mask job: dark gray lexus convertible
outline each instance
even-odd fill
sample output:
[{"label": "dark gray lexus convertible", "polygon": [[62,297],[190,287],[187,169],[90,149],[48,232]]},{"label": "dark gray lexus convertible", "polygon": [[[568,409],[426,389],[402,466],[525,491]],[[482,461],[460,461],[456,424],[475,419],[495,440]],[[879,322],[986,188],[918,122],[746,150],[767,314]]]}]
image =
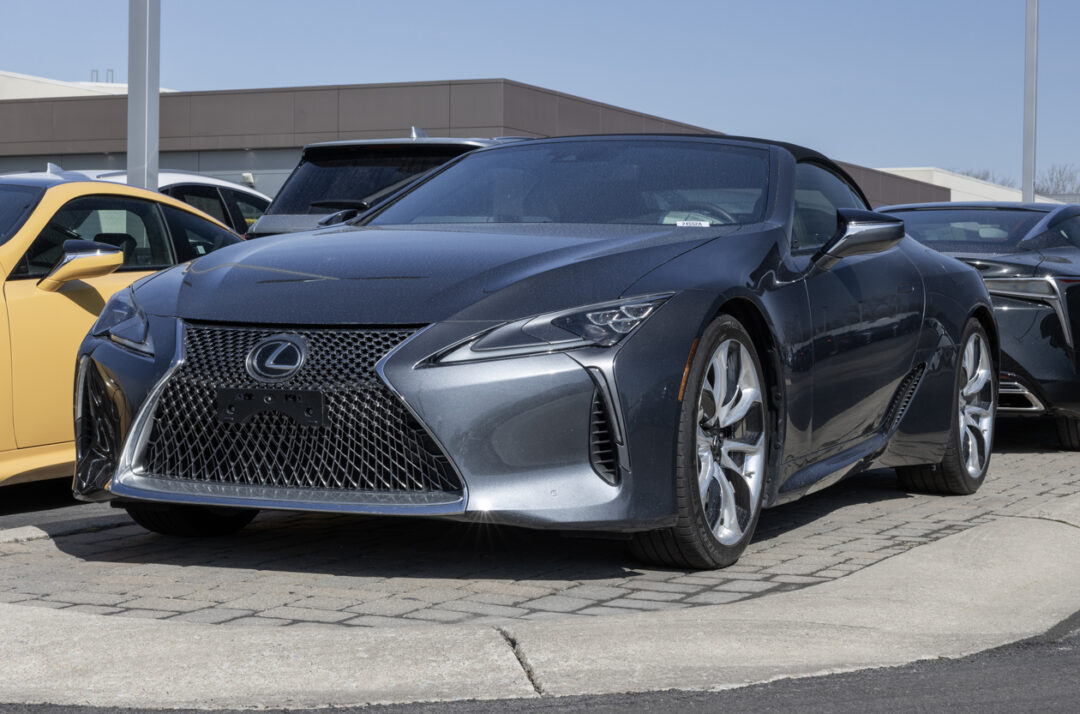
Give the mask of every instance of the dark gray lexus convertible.
[{"label": "dark gray lexus convertible", "polygon": [[482,149],[453,162],[358,224],[238,245],[145,279],[111,300],[79,351],[76,400],[77,465],[74,491],[85,500],[117,499],[142,526],[165,534],[215,534],[241,528],[262,508],[449,517],[542,528],[633,532],[635,552],[653,561],[686,567],[715,567],[733,563],[748,544],[762,508],[793,499],[872,466],[895,466],[905,487],[951,493],[973,493],[986,476],[997,397],[997,335],[986,289],[975,270],[905,238],[901,220],[870,212],[859,188],[837,165],[812,150],[760,140],[677,136],[609,136],[550,139]]}]

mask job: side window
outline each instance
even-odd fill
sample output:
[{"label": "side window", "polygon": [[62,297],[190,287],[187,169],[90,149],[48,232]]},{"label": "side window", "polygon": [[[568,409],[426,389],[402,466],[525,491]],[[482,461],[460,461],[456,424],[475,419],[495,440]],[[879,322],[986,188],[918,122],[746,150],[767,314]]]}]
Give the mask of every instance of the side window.
[{"label": "side window", "polygon": [[868,209],[864,203],[847,183],[830,171],[811,163],[801,163],[796,166],[793,230],[792,235],[792,250],[817,249],[835,234],[838,228],[837,208]]},{"label": "side window", "polygon": [[195,184],[181,184],[170,188],[169,195],[179,200],[189,204],[228,225],[232,224],[220,195],[215,187]]},{"label": "side window", "polygon": [[168,266],[174,262],[166,231],[156,204],[148,201],[114,196],[85,196],[71,200],[57,211],[32,244],[12,272],[11,277],[41,277],[48,273],[63,254],[63,241],[70,239],[83,239],[122,248],[124,260],[122,269],[149,270]]},{"label": "side window", "polygon": [[220,191],[233,214],[239,220],[232,222],[236,229],[246,231],[265,211],[269,203],[259,197],[240,192],[235,190],[222,187]]},{"label": "side window", "polygon": [[239,242],[239,237],[206,220],[185,211],[169,206],[162,206],[174,244],[177,257],[180,262],[192,260],[224,246]]}]

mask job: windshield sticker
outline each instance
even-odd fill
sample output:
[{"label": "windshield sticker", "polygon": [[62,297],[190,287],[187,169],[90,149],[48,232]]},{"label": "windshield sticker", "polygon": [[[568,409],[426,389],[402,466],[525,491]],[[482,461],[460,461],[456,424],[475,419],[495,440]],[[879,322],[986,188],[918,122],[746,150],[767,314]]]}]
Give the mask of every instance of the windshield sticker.
[{"label": "windshield sticker", "polygon": [[692,220],[681,220],[676,222],[676,226],[681,227],[708,227],[712,224],[708,221]]}]

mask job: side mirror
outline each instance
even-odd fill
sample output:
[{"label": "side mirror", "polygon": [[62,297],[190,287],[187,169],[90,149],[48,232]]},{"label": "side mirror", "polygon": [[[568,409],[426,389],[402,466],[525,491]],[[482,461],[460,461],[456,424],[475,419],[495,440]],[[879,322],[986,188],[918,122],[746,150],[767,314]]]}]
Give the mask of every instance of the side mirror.
[{"label": "side mirror", "polygon": [[329,215],[317,221],[318,226],[323,227],[342,223],[356,217],[361,211],[356,208],[347,208]]},{"label": "side mirror", "polygon": [[63,242],[64,253],[47,275],[39,281],[37,286],[42,290],[52,292],[57,290],[65,283],[75,280],[97,277],[109,274],[121,266],[123,262],[123,250],[118,247],[91,241],[71,239]]},{"label": "side mirror", "polygon": [[905,236],[904,222],[892,215],[854,209],[841,208],[837,210],[839,222],[837,234],[824,244],[814,256],[812,262],[818,269],[827,270],[840,260],[850,256],[883,252],[897,245]]}]

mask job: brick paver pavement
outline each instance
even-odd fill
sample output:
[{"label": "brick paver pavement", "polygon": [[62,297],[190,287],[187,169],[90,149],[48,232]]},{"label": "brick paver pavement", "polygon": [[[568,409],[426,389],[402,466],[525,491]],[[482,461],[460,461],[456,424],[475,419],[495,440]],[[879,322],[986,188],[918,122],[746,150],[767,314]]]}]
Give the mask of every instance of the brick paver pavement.
[{"label": "brick paver pavement", "polygon": [[231,625],[352,627],[416,626],[463,622],[490,623],[520,618],[587,617],[728,603],[835,579],[917,546],[982,523],[1005,520],[1034,505],[1080,492],[1080,454],[1058,451],[1056,441],[1040,426],[1010,427],[993,458],[989,481],[972,497],[942,497],[902,492],[891,470],[874,471],[763,514],[755,540],[738,564],[720,571],[695,572],[644,567],[629,556],[623,542],[506,528],[414,519],[266,513],[235,537],[207,539],[164,538],[133,525],[54,538],[0,545],[0,602],[105,615]]}]

